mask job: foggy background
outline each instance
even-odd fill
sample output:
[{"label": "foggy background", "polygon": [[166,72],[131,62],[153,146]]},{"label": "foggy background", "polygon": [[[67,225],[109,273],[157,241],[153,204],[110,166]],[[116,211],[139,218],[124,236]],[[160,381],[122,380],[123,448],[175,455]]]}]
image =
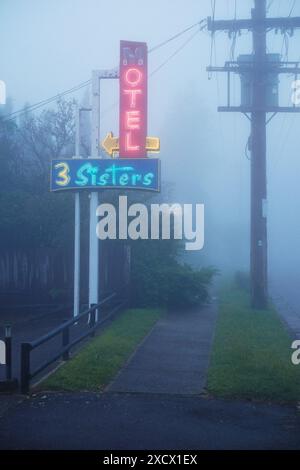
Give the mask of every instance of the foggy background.
[{"label": "foggy background", "polygon": [[[175,184],[171,202],[204,203],[206,207],[206,239],[204,251],[192,254],[192,263],[212,264],[223,270],[249,270],[249,197],[250,163],[245,154],[245,147],[250,131],[250,122],[242,114],[219,114],[216,106],[226,104],[226,74],[214,74],[209,81],[206,68],[209,64],[223,66],[225,61],[252,51],[251,34],[246,32],[237,38],[235,47],[226,33],[217,32],[213,46],[209,32],[200,32],[168,62],[169,57],[181,47],[197,28],[149,55],[149,74],[163,65],[149,80],[148,135],[159,136],[161,140],[162,179]],[[116,67],[119,61],[119,40],[146,41],[151,48],[200,20],[212,15],[212,2],[208,0],[126,0],[0,0],[0,78],[6,82],[8,95],[13,99],[13,111],[19,110],[26,103],[32,104],[53,96],[89,79],[92,70]],[[297,310],[300,304],[300,290],[297,283],[300,278],[300,224],[298,217],[300,194],[299,176],[300,172],[299,137],[300,115],[277,115],[268,126],[268,201],[269,269],[271,285]],[[102,88],[101,105],[101,137],[111,130],[118,136],[118,80],[105,83]],[[216,19],[247,18],[253,5],[253,0],[216,0]],[[300,31],[296,31],[287,50],[281,34],[268,33],[268,51],[281,53],[290,60],[300,60]],[[269,16],[287,16],[293,4],[292,0],[270,0]],[[291,77],[280,78],[280,103],[285,106],[291,105]],[[240,88],[238,75],[232,86],[233,101],[239,105]],[[73,95],[80,100],[86,98],[88,91],[82,90]],[[292,15],[300,17],[300,0],[297,1]]]}]

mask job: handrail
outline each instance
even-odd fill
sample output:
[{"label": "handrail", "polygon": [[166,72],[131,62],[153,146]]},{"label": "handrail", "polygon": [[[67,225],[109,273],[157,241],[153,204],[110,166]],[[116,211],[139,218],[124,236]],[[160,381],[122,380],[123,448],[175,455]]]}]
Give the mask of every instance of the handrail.
[{"label": "handrail", "polygon": [[[98,322],[91,328],[90,328],[88,332],[82,334],[71,342],[69,343],[53,356],[52,357],[52,358],[40,365],[37,369],[30,373],[30,378],[33,378],[54,362],[60,358],[58,357],[64,356],[64,354],[68,354],[69,350],[76,345],[89,336],[93,334],[94,331],[106,321],[108,320],[108,317],[105,317],[105,318]],[[123,304],[116,308],[110,313],[109,317],[117,310],[121,308]],[[124,304],[125,306],[125,301]]]},{"label": "handrail", "polygon": [[75,323],[76,323],[81,319],[89,314],[93,312],[113,298],[116,297],[116,293],[114,293],[107,297],[97,304],[94,305],[87,310],[83,312],[77,316],[69,320],[68,320],[61,325],[55,328],[48,333],[37,339],[30,342],[28,343],[31,345],[31,349],[34,349],[47,341],[51,339],[63,331],[66,327],[71,326]]},{"label": "handrail", "polygon": [[[21,364],[20,383],[21,393],[26,394],[29,392],[30,380],[41,372],[50,365],[61,357],[65,360],[69,360],[69,352],[71,348],[89,336],[94,336],[95,330],[112,316],[116,311],[121,309],[127,302],[127,300],[120,301],[118,305],[113,308],[109,315],[99,321],[96,321],[96,310],[118,296],[117,293],[113,293],[105,298],[97,304],[93,304],[90,308],[86,310],[77,316],[65,322],[39,338],[30,342],[23,342],[21,345]],[[30,370],[30,352],[60,334],[62,332],[62,346],[63,347],[50,356],[52,357],[46,361],[33,371]],[[76,323],[89,314],[89,327],[87,331],[70,341],[70,327]]]}]

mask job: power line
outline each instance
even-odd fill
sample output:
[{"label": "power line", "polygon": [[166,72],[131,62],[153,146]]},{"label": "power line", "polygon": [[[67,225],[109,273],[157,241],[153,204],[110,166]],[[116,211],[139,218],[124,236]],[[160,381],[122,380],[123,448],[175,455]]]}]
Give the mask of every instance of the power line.
[{"label": "power line", "polygon": [[[211,36],[211,40],[210,57],[210,64],[212,67],[213,51],[215,43],[215,37],[214,32],[212,32]],[[213,22],[215,18],[216,4],[216,0],[211,0],[212,18]],[[211,75],[210,72],[208,78],[211,79]]]},{"label": "power line", "polygon": [[271,7],[274,2],[274,0],[270,0],[270,1],[267,7],[267,11],[268,13]]},{"label": "power line", "polygon": [[291,17],[292,14],[296,4],[296,0],[294,0],[289,14],[288,17]]},{"label": "power line", "polygon": [[80,84],[70,89],[58,94],[53,96],[53,97],[46,99],[22,109],[14,112],[8,115],[3,117],[4,122],[5,121],[10,121],[21,115],[30,111],[34,111],[54,101],[56,101],[62,97],[75,92],[87,86],[91,83],[91,78],[90,80],[83,82]]},{"label": "power line", "polygon": [[[91,79],[83,82],[72,88],[55,95],[47,99],[41,101],[22,109],[13,112],[8,115],[2,117],[1,121],[11,121],[25,113],[31,111],[35,111],[40,108],[55,101],[56,101],[62,97],[75,92],[91,84]],[[205,28],[206,23],[206,19],[203,19],[172,36],[168,39],[150,49],[147,53],[151,53],[157,50],[191,30],[195,28],[196,26],[200,26],[200,31]],[[151,74],[154,74],[158,70],[174,56],[172,54],[172,57],[168,58],[166,62],[162,64]],[[173,54],[175,55],[186,45],[184,44]],[[202,29],[201,28],[202,24]]]},{"label": "power line", "polygon": [[155,69],[153,70],[149,76],[150,77],[151,77],[156,73],[173,58],[185,47],[199,32],[198,30],[192,34],[177,50],[173,53],[161,64]]},{"label": "power line", "polygon": [[207,20],[202,20],[194,24],[180,32],[170,38],[155,46],[150,49],[149,49],[148,53],[151,53],[164,46],[170,42],[176,39],[182,35],[188,32],[193,29],[197,26],[201,26]]}]

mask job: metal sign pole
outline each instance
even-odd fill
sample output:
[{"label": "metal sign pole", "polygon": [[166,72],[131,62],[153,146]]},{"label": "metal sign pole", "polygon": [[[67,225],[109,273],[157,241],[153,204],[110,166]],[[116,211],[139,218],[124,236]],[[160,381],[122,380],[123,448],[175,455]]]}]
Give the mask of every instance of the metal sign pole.
[{"label": "metal sign pole", "polygon": [[[93,191],[90,195],[90,214],[89,249],[89,305],[94,304],[98,304],[98,293],[99,271],[99,244],[96,232],[97,221],[96,212],[98,205],[98,193]],[[100,80],[98,71],[92,71],[92,118],[91,141],[91,158],[99,158],[100,119]],[[98,319],[98,312],[96,312],[96,322]]]},{"label": "metal sign pole", "polygon": [[[74,234],[74,305],[73,316],[75,317],[79,314],[80,306],[80,197],[79,192],[75,192],[75,211]],[[76,118],[75,141],[75,158],[80,158],[80,109],[77,104],[76,109]]]}]

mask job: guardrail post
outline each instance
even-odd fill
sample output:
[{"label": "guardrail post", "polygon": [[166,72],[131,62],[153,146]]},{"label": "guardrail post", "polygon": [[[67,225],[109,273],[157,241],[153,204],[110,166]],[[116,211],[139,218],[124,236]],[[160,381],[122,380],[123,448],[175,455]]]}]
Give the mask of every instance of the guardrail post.
[{"label": "guardrail post", "polygon": [[[90,307],[92,309],[90,313],[90,319],[89,323],[90,329],[93,329],[95,325],[95,311],[96,311],[94,307],[98,304],[91,304]],[[92,330],[91,336],[94,336],[95,334],[94,330],[93,332]]]},{"label": "guardrail post", "polygon": [[[62,331],[62,344],[63,348],[64,348],[69,345],[69,341],[70,337],[69,332],[69,326],[66,326]],[[65,361],[69,360],[69,350],[68,350],[63,353],[63,360]]]},{"label": "guardrail post", "polygon": [[12,326],[9,325],[5,326],[5,354],[6,374],[6,380],[11,382],[12,378],[12,342],[11,331],[11,327]]},{"label": "guardrail post", "polygon": [[21,393],[24,394],[28,394],[30,385],[30,355],[31,347],[29,343],[22,343],[21,346]]}]

